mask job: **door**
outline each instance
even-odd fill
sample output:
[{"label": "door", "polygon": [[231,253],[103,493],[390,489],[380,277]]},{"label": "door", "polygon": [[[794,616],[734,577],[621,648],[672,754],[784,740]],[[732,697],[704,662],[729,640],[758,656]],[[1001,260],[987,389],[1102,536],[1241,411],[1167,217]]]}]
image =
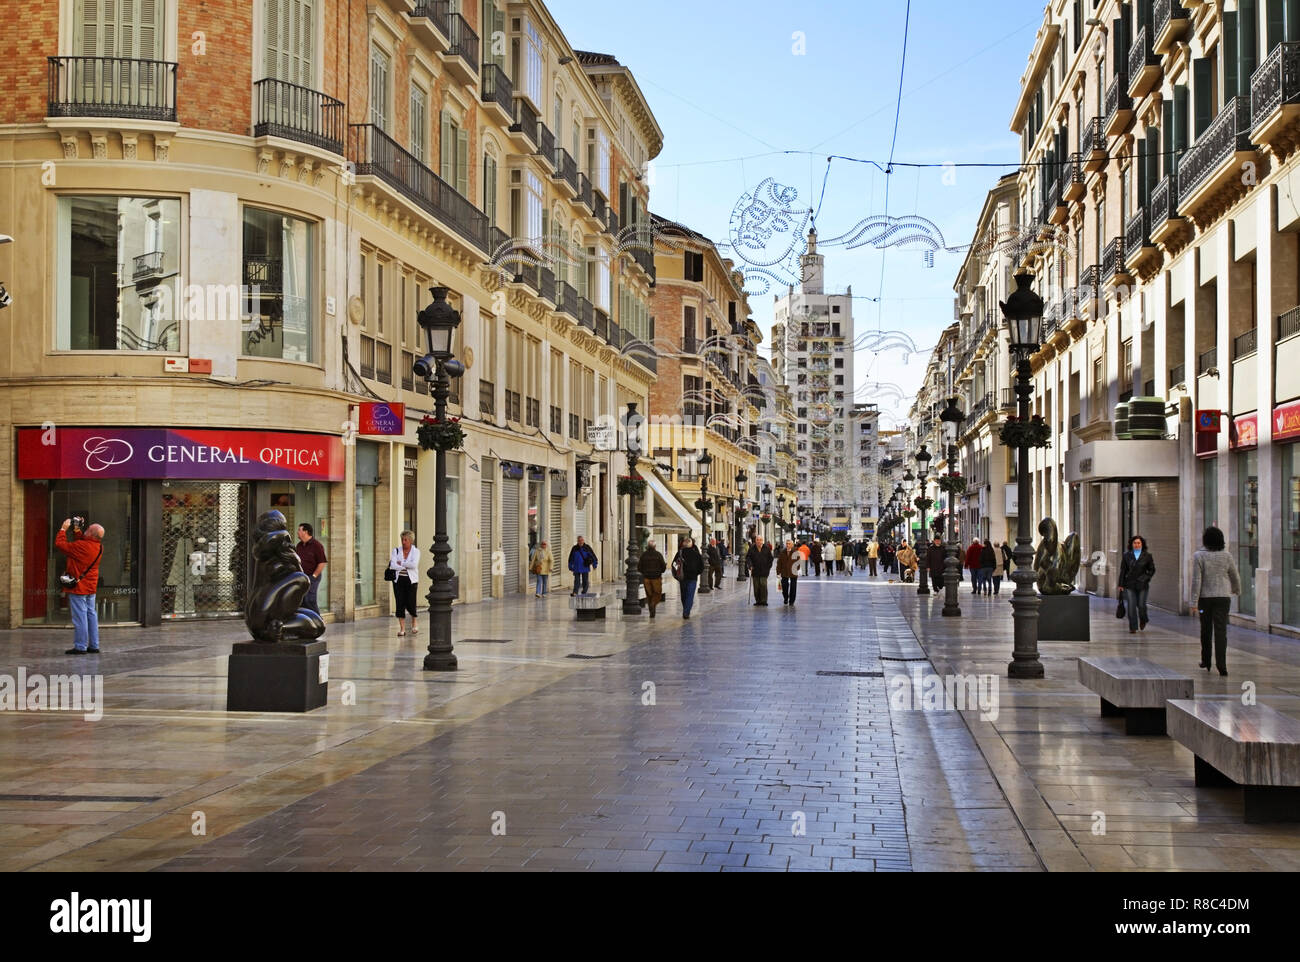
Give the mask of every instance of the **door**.
[{"label": "door", "polygon": [[1156,565],[1156,573],[1150,584],[1149,603],[1173,611],[1178,611],[1181,596],[1182,568],[1179,532],[1180,519],[1179,482],[1175,479],[1140,483],[1136,487],[1138,534],[1145,538]]},{"label": "door", "polygon": [[162,587],[162,618],[179,619],[239,615],[243,606],[247,574],[242,563],[243,553],[237,550],[248,508],[248,485],[241,482],[163,481],[162,499],[163,515],[161,539]]},{"label": "door", "polygon": [[553,558],[552,575],[559,575],[561,568],[561,558],[566,548],[562,541],[563,521],[563,509],[564,499],[559,497],[551,497],[549,503],[548,521],[549,525],[549,545]]},{"label": "door", "polygon": [[482,481],[481,487],[480,539],[481,553],[481,584],[482,600],[493,598],[492,585],[493,550],[494,542],[493,512],[494,496],[494,483],[487,481]]},{"label": "door", "polygon": [[[266,0],[264,42],[264,76],[303,88],[315,89],[317,85],[314,62],[315,10],[318,0]],[[291,88],[275,84],[265,84],[260,95],[261,121],[299,130],[315,131],[319,126],[314,114],[315,99]]]},{"label": "door", "polygon": [[518,593],[522,590],[520,580],[520,525],[519,512],[520,502],[519,481],[508,479],[503,482],[502,493],[502,546],[504,558],[504,594]]}]

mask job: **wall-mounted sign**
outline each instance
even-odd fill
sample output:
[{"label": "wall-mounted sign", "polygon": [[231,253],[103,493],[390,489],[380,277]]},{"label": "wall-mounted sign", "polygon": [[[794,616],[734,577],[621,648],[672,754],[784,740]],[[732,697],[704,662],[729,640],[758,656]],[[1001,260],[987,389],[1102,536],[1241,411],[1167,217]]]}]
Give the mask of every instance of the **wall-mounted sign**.
[{"label": "wall-mounted sign", "polygon": [[204,429],[60,427],[55,429],[20,428],[18,438],[18,478],[23,479],[87,478],[340,481],[344,479],[344,451],[341,437],[307,433]]},{"label": "wall-mounted sign", "polygon": [[1285,403],[1274,408],[1272,419],[1272,440],[1289,440],[1300,436],[1300,400]]},{"label": "wall-mounted sign", "polygon": [[598,450],[614,450],[616,445],[615,434],[615,426],[611,424],[593,424],[586,427],[586,442]]},{"label": "wall-mounted sign", "polygon": [[1018,516],[1018,484],[1014,483],[1009,483],[1004,485],[1004,515],[1014,517]]},{"label": "wall-mounted sign", "polygon": [[1257,412],[1237,417],[1233,422],[1233,430],[1230,446],[1234,449],[1244,449],[1258,447],[1258,417]]},{"label": "wall-mounted sign", "polygon": [[1205,432],[1218,433],[1221,428],[1222,411],[1215,409],[1205,409],[1196,411],[1195,423],[1197,432]]},{"label": "wall-mounted sign", "polygon": [[404,403],[361,402],[360,406],[358,433],[362,435],[401,435],[405,434],[404,421]]}]

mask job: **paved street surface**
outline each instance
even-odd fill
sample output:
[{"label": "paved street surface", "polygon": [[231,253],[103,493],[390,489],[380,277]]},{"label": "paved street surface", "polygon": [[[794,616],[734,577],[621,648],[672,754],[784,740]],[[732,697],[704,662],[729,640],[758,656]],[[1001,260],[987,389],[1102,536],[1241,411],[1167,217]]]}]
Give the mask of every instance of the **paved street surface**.
[{"label": "paved street surface", "polygon": [[[71,870],[885,870],[1300,869],[1300,827],[1243,825],[1239,792],[1193,787],[1191,755],[1168,738],[1125,738],[1119,721],[1099,718],[1096,699],[1075,682],[1078,654],[1139,653],[1170,667],[1194,667],[1198,654],[1189,619],[1157,614],[1147,635],[1132,639],[1104,600],[1094,603],[1091,645],[1044,645],[1047,680],[1010,683],[1004,676],[1012,644],[1007,600],[962,597],[963,619],[938,618],[939,600],[916,599],[913,588],[864,577],[802,580],[798,607],[783,608],[774,578],[771,607],[752,608],[732,572],[723,591],[701,597],[689,622],[671,600],[656,619],[622,619],[613,605],[607,623],[575,625],[564,593],[539,602],[530,595],[455,610],[459,673],[421,672],[425,636],[398,638],[389,619],[330,626],[330,705],[310,715],[225,713],[226,654],[242,632],[232,622],[104,631],[99,659],[65,658],[66,631],[0,631],[0,673],[102,672],[107,709],[97,722],[69,712],[0,712],[0,869]],[[1234,629],[1230,631],[1229,678],[1197,674],[1198,694],[1238,698],[1243,679],[1257,682],[1261,702],[1296,715],[1300,702],[1300,643]],[[929,673],[986,674],[997,703],[946,710],[919,697]],[[1105,835],[1094,834],[1097,811],[1105,814]]]}]

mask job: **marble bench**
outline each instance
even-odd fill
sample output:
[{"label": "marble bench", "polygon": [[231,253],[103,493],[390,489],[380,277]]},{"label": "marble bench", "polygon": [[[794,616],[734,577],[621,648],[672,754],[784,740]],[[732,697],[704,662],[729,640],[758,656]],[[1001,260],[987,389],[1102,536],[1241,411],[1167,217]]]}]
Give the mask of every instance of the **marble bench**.
[{"label": "marble bench", "polygon": [[1300,821],[1300,721],[1263,705],[1243,705],[1237,700],[1200,700],[1173,700],[1168,703],[1169,734],[1195,755],[1195,785],[1202,787],[1244,787],[1245,823]]},{"label": "marble bench", "polygon": [[595,594],[581,594],[570,597],[570,608],[576,611],[576,621],[585,621],[604,620],[606,607],[608,603],[608,598]]},{"label": "marble bench", "polygon": [[1144,659],[1132,657],[1087,657],[1078,659],[1078,673],[1080,682],[1100,696],[1102,717],[1124,717],[1126,735],[1166,735],[1166,702],[1170,699],[1185,699],[1194,697],[1193,678]]}]

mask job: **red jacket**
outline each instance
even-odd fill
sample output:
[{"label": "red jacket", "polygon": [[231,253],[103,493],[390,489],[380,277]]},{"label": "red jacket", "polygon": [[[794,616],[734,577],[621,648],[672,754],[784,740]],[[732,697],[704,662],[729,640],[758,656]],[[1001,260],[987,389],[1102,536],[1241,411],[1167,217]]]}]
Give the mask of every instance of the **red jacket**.
[{"label": "red jacket", "polygon": [[982,544],[973,544],[968,547],[965,556],[965,566],[969,569],[979,569],[981,566],[981,560]]},{"label": "red jacket", "polygon": [[67,572],[75,576],[81,576],[78,585],[72,589],[63,588],[67,593],[82,595],[96,595],[102,556],[102,543],[98,540],[83,536],[74,542],[68,542],[64,531],[60,530],[56,535],[55,548],[68,556]]}]

